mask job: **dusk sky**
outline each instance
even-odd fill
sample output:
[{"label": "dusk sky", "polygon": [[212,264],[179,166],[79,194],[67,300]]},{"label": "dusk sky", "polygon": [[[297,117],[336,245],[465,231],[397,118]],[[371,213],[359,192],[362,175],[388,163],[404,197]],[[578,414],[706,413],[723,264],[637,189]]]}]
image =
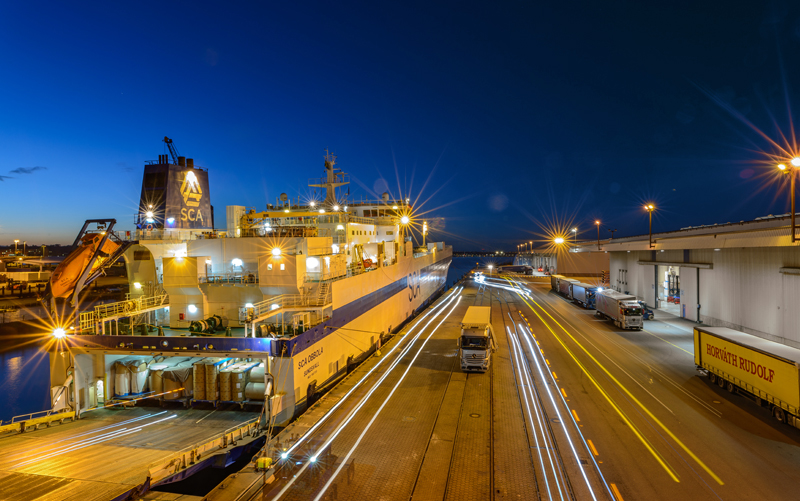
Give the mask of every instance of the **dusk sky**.
[{"label": "dusk sky", "polygon": [[777,152],[745,119],[776,140],[791,132],[787,100],[800,111],[800,8],[794,3],[738,2],[361,2],[290,2],[214,3],[170,1],[98,4],[9,2],[0,17],[2,88],[0,100],[0,245],[12,245],[15,238],[33,243],[70,243],[86,218],[117,218],[121,230],[133,228],[144,163],[165,152],[161,138],[170,136],[181,153],[210,171],[211,199],[221,228],[226,204],[263,208],[281,193],[308,195],[307,178],[322,175],[325,148],[338,155],[339,166],[352,176],[351,196],[399,190],[429,201],[422,209],[444,219],[444,233],[433,234],[462,250],[513,250],[521,240],[541,239],[542,226],[572,219],[588,239],[595,238],[595,217],[622,236],[647,232],[645,201],[655,202],[654,232],[788,212],[788,195],[763,152]]}]

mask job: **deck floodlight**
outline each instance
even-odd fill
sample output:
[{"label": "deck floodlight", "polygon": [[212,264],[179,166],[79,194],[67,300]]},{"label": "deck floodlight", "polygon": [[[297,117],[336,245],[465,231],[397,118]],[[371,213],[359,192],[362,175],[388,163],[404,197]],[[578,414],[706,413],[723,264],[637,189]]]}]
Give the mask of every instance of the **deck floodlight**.
[{"label": "deck floodlight", "polygon": [[66,335],[66,333],[64,329],[59,327],[53,330],[52,335],[57,339],[63,339]]}]

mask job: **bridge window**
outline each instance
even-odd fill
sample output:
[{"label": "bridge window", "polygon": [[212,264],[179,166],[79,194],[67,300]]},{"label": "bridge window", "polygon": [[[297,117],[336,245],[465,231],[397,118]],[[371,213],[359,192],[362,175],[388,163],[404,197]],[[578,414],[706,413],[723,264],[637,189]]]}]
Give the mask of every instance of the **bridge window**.
[{"label": "bridge window", "polygon": [[285,264],[281,263],[280,266],[280,270],[285,270]]},{"label": "bridge window", "polygon": [[268,264],[267,265],[267,269],[268,271],[272,271],[272,266],[274,266],[270,263]]}]

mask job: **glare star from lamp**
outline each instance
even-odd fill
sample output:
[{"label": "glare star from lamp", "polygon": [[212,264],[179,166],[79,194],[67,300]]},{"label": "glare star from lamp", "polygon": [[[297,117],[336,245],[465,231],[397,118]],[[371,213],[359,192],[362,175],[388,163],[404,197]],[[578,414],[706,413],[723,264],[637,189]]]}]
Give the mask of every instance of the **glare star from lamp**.
[{"label": "glare star from lamp", "polygon": [[795,184],[797,172],[800,167],[800,157],[795,157],[790,160],[790,167],[782,163],[778,165],[778,169],[784,173],[790,175],[790,201],[791,223],[791,241],[792,243],[796,242],[796,231],[795,188]]},{"label": "glare star from lamp", "polygon": [[653,247],[652,234],[652,214],[655,209],[655,206],[651,203],[644,205],[644,209],[649,213],[649,247],[651,248]]}]

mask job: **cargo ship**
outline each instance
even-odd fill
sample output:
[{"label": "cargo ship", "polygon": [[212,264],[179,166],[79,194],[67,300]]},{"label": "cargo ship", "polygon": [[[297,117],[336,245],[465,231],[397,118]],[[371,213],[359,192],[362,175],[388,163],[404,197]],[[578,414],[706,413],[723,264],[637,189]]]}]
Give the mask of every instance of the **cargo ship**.
[{"label": "cargo ship", "polygon": [[[336,166],[336,156],[324,153],[324,176],[308,180],[309,193],[318,188],[324,195],[304,200],[284,194],[260,208],[235,205],[226,207],[224,229],[214,224],[214,209],[210,202],[208,171],[177,153],[170,139],[164,138],[167,153],[145,164],[138,213],[134,216],[135,229],[121,237],[128,242],[124,252],[131,292],[124,304],[98,307],[81,315],[79,329],[66,339],[75,355],[72,364],[82,376],[75,384],[86,387],[91,398],[81,399],[77,385],[69,389],[78,411],[111,399],[137,393],[130,382],[116,389],[115,364],[125,357],[149,355],[149,363],[178,356],[194,360],[223,360],[221,370],[231,364],[261,368],[246,374],[247,391],[230,398],[238,402],[266,401],[266,412],[275,426],[285,425],[307,408],[326,387],[330,387],[435,298],[444,287],[453,249],[442,242],[425,242],[424,229],[416,234],[423,241],[415,245],[413,228],[423,229],[409,198],[396,199],[385,193],[377,200],[351,198],[347,189],[350,177]],[[204,388],[196,366],[193,385],[181,379],[182,393],[168,396],[190,404],[200,400],[219,404],[229,392],[211,388]],[[153,394],[153,388],[136,387],[136,391]],[[127,317],[133,320],[123,329],[119,320]],[[158,326],[160,338],[151,331]]]}]

